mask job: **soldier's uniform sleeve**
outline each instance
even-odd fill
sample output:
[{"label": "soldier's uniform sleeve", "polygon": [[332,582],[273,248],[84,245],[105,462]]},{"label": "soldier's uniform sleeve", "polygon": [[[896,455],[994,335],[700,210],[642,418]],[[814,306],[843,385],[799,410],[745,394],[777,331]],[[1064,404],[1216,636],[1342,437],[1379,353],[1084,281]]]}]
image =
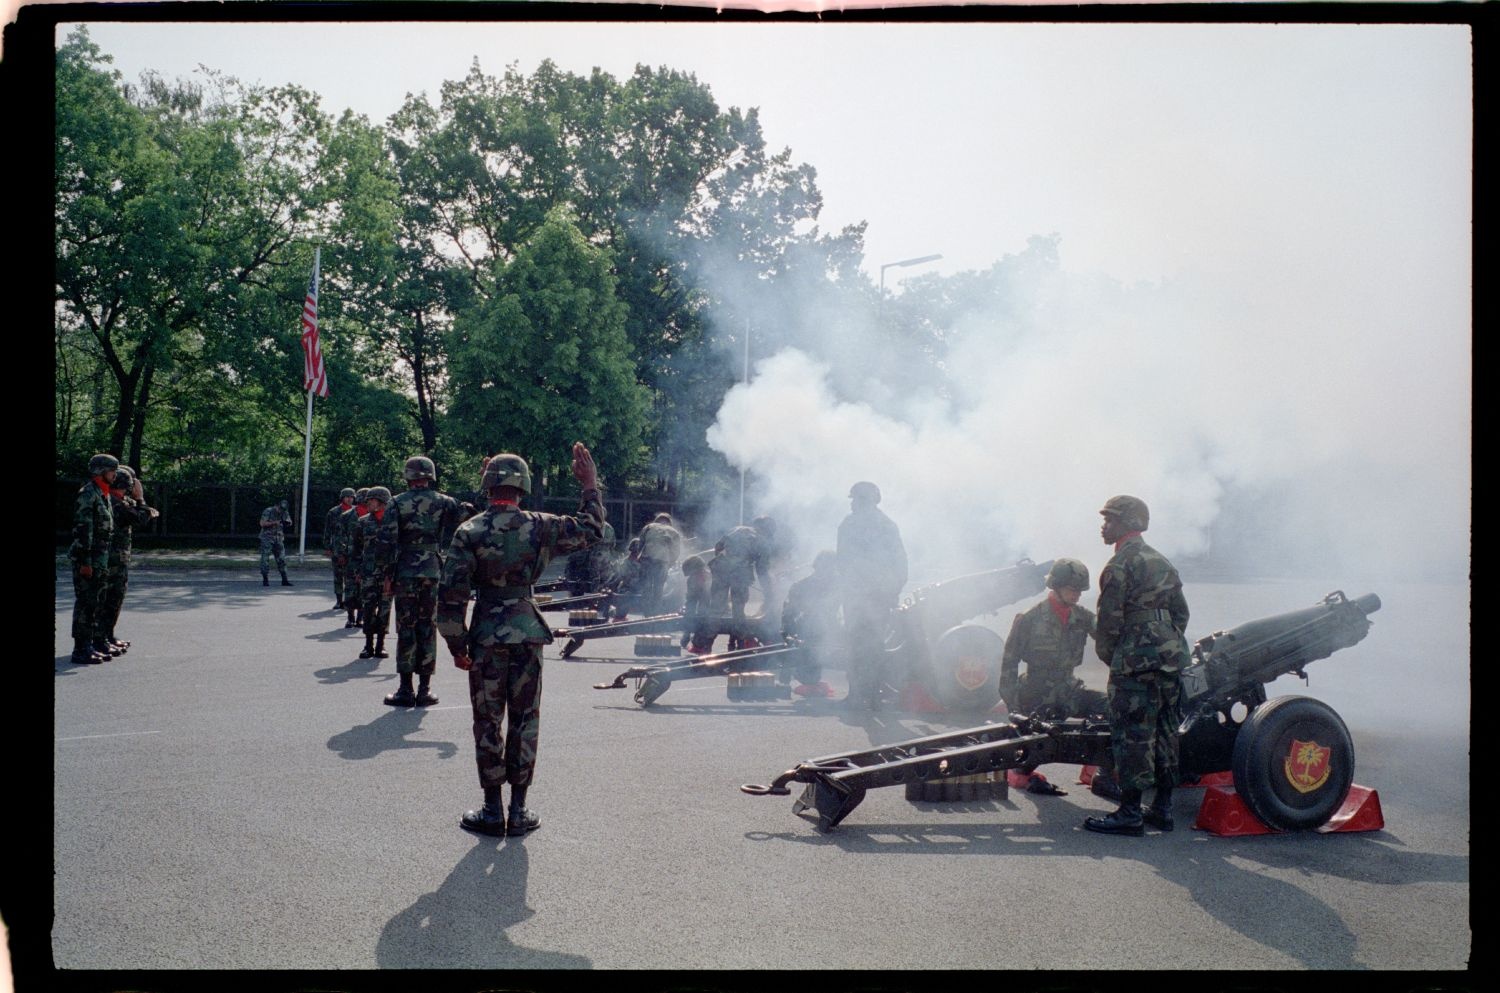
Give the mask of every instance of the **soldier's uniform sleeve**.
[{"label": "soldier's uniform sleeve", "polygon": [[1029,612],[1023,612],[1016,615],[1005,643],[1001,662],[1000,685],[1004,686],[1017,683],[1019,678],[1019,666],[1029,635]]},{"label": "soldier's uniform sleeve", "polygon": [[441,517],[438,543],[440,552],[445,552],[451,545],[453,537],[458,527],[465,518],[462,506],[457,500],[450,496],[445,496]]},{"label": "soldier's uniform sleeve", "polygon": [[544,543],[555,552],[565,553],[589,547],[602,541],[605,518],[605,513],[599,490],[593,489],[582,493],[578,514],[571,516],[561,516],[547,515],[551,533],[545,536]]},{"label": "soldier's uniform sleeve", "polygon": [[444,639],[451,653],[458,656],[467,654],[466,612],[468,607],[476,561],[475,553],[467,539],[472,532],[460,528],[455,534],[443,562],[442,575],[437,596],[436,629]]},{"label": "soldier's uniform sleeve", "polygon": [[390,578],[394,573],[399,554],[400,534],[400,523],[403,510],[410,505],[398,500],[393,500],[386,510],[383,517],[376,525],[371,539],[373,544],[373,558],[376,570],[376,574],[384,578]]},{"label": "soldier's uniform sleeve", "polygon": [[1100,576],[1100,586],[1095,633],[1096,654],[1106,665],[1110,664],[1124,627],[1125,578],[1122,574],[1122,568],[1117,555],[1105,566]]},{"label": "soldier's uniform sleeve", "polygon": [[1097,619],[1095,613],[1080,605],[1076,605],[1073,609],[1077,611],[1087,632],[1088,636],[1095,638],[1097,640],[1098,635],[1097,630]]},{"label": "soldier's uniform sleeve", "polygon": [[333,552],[334,550],[338,516],[341,511],[341,503],[326,514],[323,532],[323,543],[326,550]]},{"label": "soldier's uniform sleeve", "polygon": [[1189,617],[1189,610],[1186,600],[1179,583],[1170,596],[1167,608],[1171,615],[1173,625],[1179,633],[1185,633]]}]

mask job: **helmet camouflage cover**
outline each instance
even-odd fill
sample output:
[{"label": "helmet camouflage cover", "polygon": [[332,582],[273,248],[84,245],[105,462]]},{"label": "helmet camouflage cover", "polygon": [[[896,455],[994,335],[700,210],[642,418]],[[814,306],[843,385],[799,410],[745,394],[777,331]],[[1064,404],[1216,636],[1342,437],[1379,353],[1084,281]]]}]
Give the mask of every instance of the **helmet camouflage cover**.
[{"label": "helmet camouflage cover", "polygon": [[365,498],[366,500],[377,499],[387,504],[391,503],[392,496],[391,492],[387,487],[381,486],[368,488]]},{"label": "helmet camouflage cover", "polygon": [[128,489],[132,486],[134,479],[133,471],[129,467],[121,465],[117,470],[117,474],[112,486],[117,489]]},{"label": "helmet camouflage cover", "polygon": [[435,480],[436,476],[435,466],[431,459],[424,456],[413,456],[406,460],[404,468],[404,478],[409,481],[425,478],[431,480]]},{"label": "helmet camouflage cover", "polygon": [[1144,501],[1136,497],[1127,495],[1118,495],[1110,498],[1099,512],[1100,514],[1118,516],[1121,524],[1129,530],[1142,531],[1147,529],[1149,522],[1149,511]]},{"label": "helmet camouflage cover", "polygon": [[509,453],[501,453],[492,457],[485,468],[481,487],[486,493],[498,486],[512,486],[527,494],[531,494],[531,475],[527,464],[524,459],[517,455]]},{"label": "helmet camouflage cover", "polygon": [[117,470],[121,464],[115,456],[101,453],[91,457],[88,464],[88,471],[91,476],[97,476],[106,471]]},{"label": "helmet camouflage cover", "polygon": [[356,502],[362,503],[367,499],[369,491],[369,487],[361,487],[356,491],[355,496]]},{"label": "helmet camouflage cover", "polygon": [[1060,558],[1055,560],[1046,577],[1045,585],[1050,589],[1069,587],[1082,591],[1089,589],[1089,574],[1086,566],[1079,560],[1068,558]]},{"label": "helmet camouflage cover", "polygon": [[347,498],[355,498],[357,495],[355,488],[344,487],[340,492],[339,496],[341,500]]}]

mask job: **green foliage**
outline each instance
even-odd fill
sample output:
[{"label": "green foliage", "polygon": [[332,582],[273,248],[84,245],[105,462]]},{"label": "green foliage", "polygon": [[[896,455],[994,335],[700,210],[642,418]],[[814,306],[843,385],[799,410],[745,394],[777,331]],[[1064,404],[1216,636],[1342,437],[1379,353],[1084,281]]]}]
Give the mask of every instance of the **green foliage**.
[{"label": "green foliage", "polygon": [[571,443],[577,439],[589,444],[605,478],[620,475],[638,459],[647,395],[635,377],[635,366],[624,332],[625,307],[616,297],[608,252],[587,242],[566,209],[554,209],[508,264],[496,265],[493,296],[457,318],[449,348],[453,388],[448,428],[460,443],[477,452],[514,451],[527,459],[536,475],[551,485],[567,477]]}]

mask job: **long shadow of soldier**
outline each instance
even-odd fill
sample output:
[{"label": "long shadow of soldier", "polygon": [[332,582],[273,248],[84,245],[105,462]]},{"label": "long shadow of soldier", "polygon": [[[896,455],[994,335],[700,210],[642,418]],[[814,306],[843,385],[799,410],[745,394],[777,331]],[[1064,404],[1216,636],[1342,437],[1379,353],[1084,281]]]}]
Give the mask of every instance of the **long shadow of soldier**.
[{"label": "long shadow of soldier", "polygon": [[315,670],[313,674],[321,683],[330,684],[344,683],[353,679],[378,678],[384,680],[398,678],[392,668],[383,673],[376,671],[382,659],[369,658],[371,659],[356,659],[341,666],[333,666]]},{"label": "long shadow of soldier", "polygon": [[425,894],[387,923],[377,941],[376,954],[379,968],[510,969],[589,969],[593,963],[583,956],[530,949],[515,945],[505,934],[506,929],[535,915],[525,904],[529,865],[524,844],[508,840],[497,845],[493,839],[483,839],[462,859],[435,892]]},{"label": "long shadow of soldier", "polygon": [[328,748],[338,753],[341,758],[359,760],[372,758],[386,751],[411,748],[436,748],[440,759],[452,758],[457,752],[457,745],[450,741],[409,741],[406,737],[418,730],[425,710],[421,708],[389,710],[367,725],[355,727],[335,735],[328,740]]}]

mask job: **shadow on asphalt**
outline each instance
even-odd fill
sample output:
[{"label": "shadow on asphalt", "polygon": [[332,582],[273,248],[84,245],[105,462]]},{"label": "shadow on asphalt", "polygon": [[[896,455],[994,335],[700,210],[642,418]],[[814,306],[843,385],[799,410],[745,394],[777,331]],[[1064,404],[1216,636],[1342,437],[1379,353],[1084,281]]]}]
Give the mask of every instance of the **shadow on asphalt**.
[{"label": "shadow on asphalt", "polygon": [[425,712],[424,708],[399,708],[390,710],[367,725],[355,727],[329,738],[327,746],[342,758],[352,760],[364,760],[374,758],[385,752],[413,748],[437,749],[439,759],[448,759],[457,755],[458,745],[450,741],[409,741],[406,737],[418,731]]},{"label": "shadow on asphalt", "polygon": [[508,940],[505,930],[535,915],[526,904],[529,864],[523,840],[480,837],[470,852],[464,856],[435,892],[422,895],[410,907],[393,917],[382,930],[376,946],[377,965],[384,969],[590,969],[593,963],[584,956],[524,948]]},{"label": "shadow on asphalt", "polygon": [[[377,671],[380,663],[390,661],[374,658],[362,659],[356,658],[342,666],[328,667],[316,670],[313,674],[321,684],[340,684],[351,680],[376,678],[387,681],[397,676],[393,664],[384,672]],[[351,654],[357,654],[358,650],[363,647],[363,643],[356,643],[351,649]]]},{"label": "shadow on asphalt", "polygon": [[179,582],[167,581],[155,577],[145,582],[132,574],[126,602],[126,610],[191,610],[207,606],[236,608],[260,605],[267,597],[283,596],[302,597],[315,594],[320,601],[324,596],[323,592],[297,588],[261,587],[258,575],[254,579],[232,580],[183,579]]}]

